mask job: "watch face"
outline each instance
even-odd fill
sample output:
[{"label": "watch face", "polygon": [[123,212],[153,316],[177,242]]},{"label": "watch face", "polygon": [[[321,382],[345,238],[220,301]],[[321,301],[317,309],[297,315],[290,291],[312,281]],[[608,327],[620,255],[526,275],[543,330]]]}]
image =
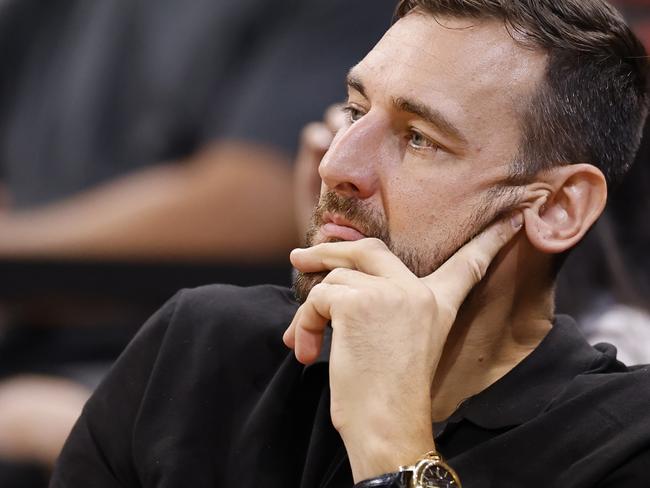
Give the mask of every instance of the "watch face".
[{"label": "watch face", "polygon": [[422,471],[420,481],[420,486],[423,488],[459,488],[459,485],[452,473],[442,466],[437,464],[431,464]]}]

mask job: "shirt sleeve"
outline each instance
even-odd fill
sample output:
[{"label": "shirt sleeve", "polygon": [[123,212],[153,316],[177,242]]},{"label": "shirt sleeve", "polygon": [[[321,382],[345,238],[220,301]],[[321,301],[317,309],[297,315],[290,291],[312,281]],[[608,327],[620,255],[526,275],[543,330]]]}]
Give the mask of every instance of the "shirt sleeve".
[{"label": "shirt sleeve", "polygon": [[259,45],[255,52],[247,54],[247,66],[233,85],[238,88],[232,90],[233,98],[224,120],[223,107],[218,107],[214,119],[222,120],[222,128],[219,132],[219,138],[250,141],[273,146],[290,155],[295,153],[300,130],[309,122],[322,119],[323,113],[330,104],[343,101],[346,95],[345,77],[349,69],[367,53],[389,27],[395,2],[391,0],[302,0],[293,4],[293,8]]},{"label": "shirt sleeve", "polygon": [[50,483],[50,488],[74,488],[78,487],[113,488],[128,486],[140,486],[132,459],[132,434],[138,411],[167,328],[175,309],[176,298],[173,298],[148,320],[86,404],[67,441],[57,462]]}]

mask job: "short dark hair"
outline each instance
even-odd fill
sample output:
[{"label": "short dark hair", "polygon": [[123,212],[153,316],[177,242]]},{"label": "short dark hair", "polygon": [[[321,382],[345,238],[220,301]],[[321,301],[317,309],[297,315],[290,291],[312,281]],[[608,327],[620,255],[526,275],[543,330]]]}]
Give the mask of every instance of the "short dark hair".
[{"label": "short dark hair", "polygon": [[648,110],[648,62],[646,50],[616,9],[603,0],[401,0],[397,6],[396,20],[415,10],[429,13],[436,17],[491,18],[502,20],[514,39],[547,52],[549,59],[544,81],[525,105],[522,115],[522,138],[519,152],[513,166],[513,175],[519,179],[528,179],[538,172],[557,165],[576,163],[590,163],[600,168],[609,184],[617,183],[628,170],[639,147],[643,126]]}]

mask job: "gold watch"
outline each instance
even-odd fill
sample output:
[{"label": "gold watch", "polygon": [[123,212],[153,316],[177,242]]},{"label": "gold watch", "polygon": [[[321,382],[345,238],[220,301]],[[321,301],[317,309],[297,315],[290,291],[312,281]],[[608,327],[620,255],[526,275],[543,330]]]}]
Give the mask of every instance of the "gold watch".
[{"label": "gold watch", "polygon": [[457,474],[442,458],[436,451],[430,451],[422,457],[412,466],[402,466],[398,469],[405,478],[406,484],[409,488],[462,488]]}]

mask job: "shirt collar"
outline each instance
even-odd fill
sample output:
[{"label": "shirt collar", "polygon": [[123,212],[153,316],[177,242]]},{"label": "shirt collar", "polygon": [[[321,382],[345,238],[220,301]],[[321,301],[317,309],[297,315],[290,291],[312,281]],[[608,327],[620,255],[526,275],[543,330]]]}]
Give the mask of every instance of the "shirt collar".
[{"label": "shirt collar", "polygon": [[[558,315],[550,331],[534,351],[504,376],[480,393],[465,400],[444,424],[455,423],[465,419],[481,427],[488,429],[495,429],[520,425],[534,418],[544,411],[567,384],[578,375],[601,369],[615,361],[616,352],[614,348],[606,348],[602,352],[588,344],[571,317]],[[305,372],[320,369],[328,363],[331,346],[332,328],[326,327],[321,353],[313,364],[306,367]]]},{"label": "shirt collar", "polygon": [[456,412],[448,419],[449,423],[459,421],[464,418],[483,428],[494,429],[520,425],[534,418],[544,411],[567,385],[577,376],[597,369],[615,360],[615,350],[600,351],[589,345],[578,329],[574,320],[567,316],[559,316],[555,319],[553,327],[535,350],[503,377],[483,391],[463,402]]}]

